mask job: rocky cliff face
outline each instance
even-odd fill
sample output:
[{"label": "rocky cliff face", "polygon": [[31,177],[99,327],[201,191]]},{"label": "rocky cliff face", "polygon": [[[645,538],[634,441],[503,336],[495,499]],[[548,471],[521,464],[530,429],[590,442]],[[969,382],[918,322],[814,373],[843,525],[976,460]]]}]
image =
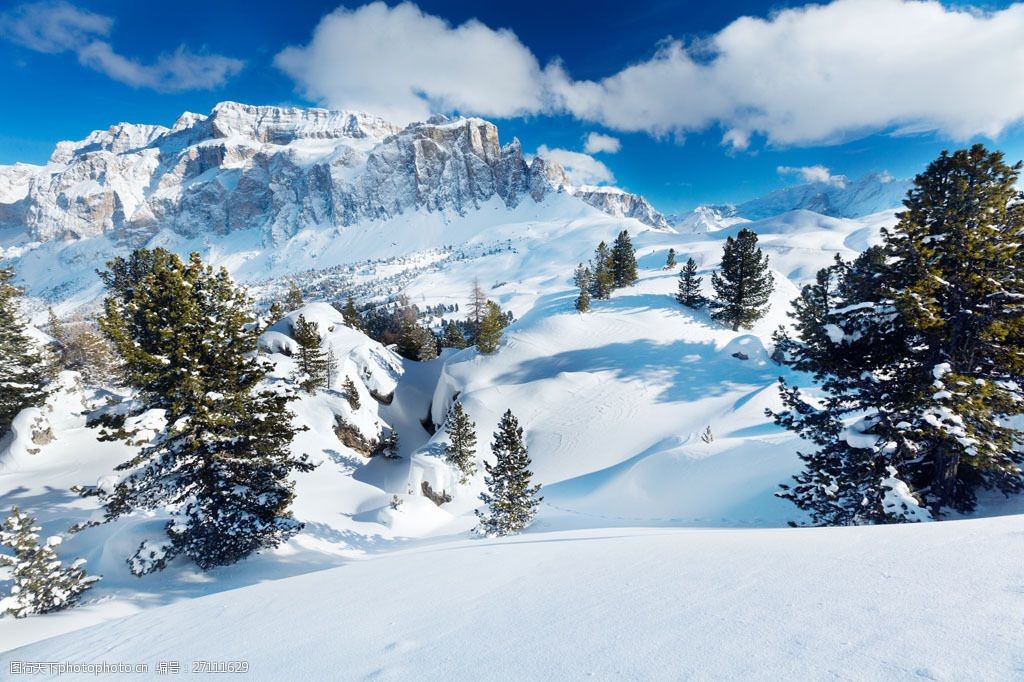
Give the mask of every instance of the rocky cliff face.
[{"label": "rocky cliff face", "polygon": [[[413,209],[463,215],[496,197],[510,208],[525,200],[541,202],[547,193],[569,185],[560,166],[539,157],[527,165],[518,139],[501,146],[495,125],[479,119],[435,117],[402,129],[380,118],[366,114],[312,109],[249,106],[225,101],[207,116],[185,112],[172,127],[122,124],[92,134],[80,142],[59,142],[47,166],[0,166],[0,227],[26,228],[30,237],[39,241],[109,235],[116,239],[140,242],[159,229],[168,228],[188,237],[259,228],[276,242],[307,226],[349,226],[361,220],[383,220]],[[580,199],[607,212],[661,227],[664,219],[640,196],[602,190],[578,192]]]},{"label": "rocky cliff face", "polygon": [[585,186],[573,189],[573,194],[592,206],[604,212],[617,217],[634,218],[652,227],[665,228],[670,228],[668,220],[659,212],[642,196],[625,192],[613,187],[601,187]]}]

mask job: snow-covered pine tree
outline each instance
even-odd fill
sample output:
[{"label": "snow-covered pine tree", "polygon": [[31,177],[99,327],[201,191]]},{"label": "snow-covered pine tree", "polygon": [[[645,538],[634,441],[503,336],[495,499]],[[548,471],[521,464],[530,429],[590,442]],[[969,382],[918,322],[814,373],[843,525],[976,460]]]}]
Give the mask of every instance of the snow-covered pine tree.
[{"label": "snow-covered pine tree", "polygon": [[453,404],[446,418],[444,427],[450,441],[444,445],[444,454],[446,461],[459,469],[461,473],[461,482],[466,483],[476,472],[476,466],[475,462],[477,439],[475,428],[475,423],[470,420],[461,403],[457,399]]},{"label": "snow-covered pine tree", "polygon": [[693,309],[701,309],[708,303],[701,290],[702,278],[697,275],[698,268],[696,263],[691,256],[680,271],[676,300],[683,305]]},{"label": "snow-covered pine tree", "polygon": [[352,296],[348,296],[345,305],[342,310],[343,321],[346,326],[359,331],[363,331],[362,320],[356,308],[354,300]]},{"label": "snow-covered pine tree", "polygon": [[479,521],[478,533],[488,536],[503,536],[518,533],[532,522],[542,498],[538,496],[541,485],[532,485],[532,473],[529,469],[531,462],[523,440],[523,431],[511,410],[507,410],[500,421],[491,446],[496,461],[493,465],[485,461],[485,482],[487,489],[479,498],[486,504],[486,510],[476,510]]},{"label": "snow-covered pine tree", "polygon": [[284,306],[287,312],[297,310],[304,306],[304,300],[300,289],[294,280],[289,280],[287,290],[284,301]]},{"label": "snow-covered pine tree", "polygon": [[483,354],[493,353],[498,349],[502,336],[502,332],[506,324],[506,320],[499,307],[494,301],[488,301],[486,312],[481,321],[476,340],[476,349]]},{"label": "snow-covered pine tree", "polygon": [[611,292],[614,287],[614,278],[612,270],[612,252],[603,240],[596,249],[590,270],[593,273],[591,291],[592,298],[599,300],[606,300],[610,298]]},{"label": "snow-covered pine tree", "polygon": [[[290,473],[314,469],[305,455],[293,456],[289,447],[296,431],[288,405],[294,395],[260,387],[271,367],[257,357],[256,331],[249,298],[234,285],[225,269],[214,271],[193,254],[187,263],[166,250],[158,249],[112,261],[103,278],[109,288],[100,325],[124,360],[125,376],[138,393],[131,406],[134,414],[151,409],[164,409],[166,428],[133,458],[116,468],[124,474],[115,486],[82,489],[82,494],[101,498],[107,522],[138,512],[165,510],[171,515],[164,541],[145,541],[127,562],[137,576],[161,569],[175,556],[186,556],[203,569],[230,564],[259,551],[279,545],[303,527],[288,511],[294,495]],[[105,438],[131,438],[120,423],[107,419]],[[148,264],[146,268],[133,269],[132,262]]]},{"label": "snow-covered pine tree", "polygon": [[357,410],[360,408],[361,404],[357,388],[353,380],[348,376],[346,376],[343,385],[343,391],[349,405],[353,410]]},{"label": "snow-covered pine tree", "polygon": [[19,307],[19,301],[22,291],[11,283],[14,277],[13,270],[0,268],[0,435],[7,433],[13,420],[22,409],[42,405],[47,397],[48,370],[46,361],[38,345],[28,334]]},{"label": "snow-covered pine tree", "polygon": [[454,320],[450,320],[444,324],[444,330],[441,345],[444,348],[450,348],[461,349],[466,347],[467,343],[465,337]]},{"label": "snow-covered pine tree", "polygon": [[1007,494],[1024,492],[1024,454],[1019,450],[1024,435],[1010,418],[1022,414],[1024,363],[1024,205],[1016,185],[1020,164],[1008,166],[1001,155],[979,146],[942,155],[914,180],[895,228],[883,231],[883,246],[865,252],[850,265],[837,263],[803,291],[796,304],[798,337],[790,341],[787,354],[794,367],[813,374],[825,395],[812,403],[795,387],[780,383],[786,410],[772,416],[817,446],[816,451],[801,455],[806,467],[781,494],[809,512],[814,523],[839,525],[917,520],[941,515],[946,510],[968,511],[975,506],[977,488],[994,488]]},{"label": "snow-covered pine tree", "polygon": [[292,331],[292,336],[298,346],[297,363],[297,377],[299,385],[304,391],[312,393],[322,387],[326,387],[329,375],[326,354],[323,349],[319,326],[315,321],[309,321],[301,313],[295,321]]},{"label": "snow-covered pine tree", "polygon": [[267,318],[268,326],[280,320],[287,312],[281,302],[275,300],[270,306],[267,312]]},{"label": "snow-covered pine tree", "polygon": [[405,320],[402,329],[402,333],[397,346],[397,352],[404,357],[412,360],[421,361],[431,360],[438,356],[437,339],[430,330],[418,324],[413,320]]},{"label": "snow-covered pine tree", "polygon": [[713,318],[730,326],[733,331],[749,327],[766,313],[770,296],[774,289],[774,281],[768,266],[768,257],[760,250],[756,233],[744,227],[735,238],[729,236],[724,247],[720,273],[716,271],[711,277],[716,296],[709,304]]},{"label": "snow-covered pine tree", "polygon": [[590,308],[590,290],[592,283],[592,275],[589,268],[580,262],[574,274],[574,283],[578,289],[578,295],[575,301],[575,309],[579,312],[587,312]]},{"label": "snow-covered pine tree", "polygon": [[676,257],[676,252],[674,248],[670,248],[667,254],[665,269],[671,270],[675,268],[677,264]]},{"label": "snow-covered pine tree", "polygon": [[0,554],[0,566],[10,567],[13,584],[9,596],[0,600],[0,613],[8,613],[18,618],[62,610],[74,605],[85,591],[101,578],[87,575],[83,567],[86,561],[79,559],[65,567],[53,549],[60,544],[62,538],[55,536],[47,539],[43,544],[39,544],[39,532],[41,528],[35,525],[36,519],[14,506],[0,530],[0,544],[13,549],[13,555]]},{"label": "snow-covered pine tree", "polygon": [[613,243],[611,259],[611,271],[613,287],[618,288],[633,286],[638,280],[636,256],[627,230],[622,230],[618,235]]}]

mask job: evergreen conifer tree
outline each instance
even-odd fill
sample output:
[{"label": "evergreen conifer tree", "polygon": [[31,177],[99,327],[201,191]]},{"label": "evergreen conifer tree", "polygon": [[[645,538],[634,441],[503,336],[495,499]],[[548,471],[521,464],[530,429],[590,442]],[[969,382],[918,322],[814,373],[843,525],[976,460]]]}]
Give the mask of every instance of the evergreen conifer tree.
[{"label": "evergreen conifer tree", "polygon": [[490,354],[497,350],[501,340],[503,330],[506,324],[506,320],[497,304],[488,300],[486,313],[481,321],[476,340],[476,346],[478,351],[483,354]]},{"label": "evergreen conifer tree", "polygon": [[[165,510],[171,515],[164,540],[146,540],[128,561],[137,576],[161,569],[175,556],[187,556],[202,569],[231,564],[255,552],[279,545],[302,528],[288,510],[294,496],[290,473],[313,470],[305,455],[296,458],[289,450],[295,430],[288,405],[293,395],[259,387],[271,368],[257,357],[256,331],[249,298],[235,287],[226,270],[212,270],[194,253],[187,263],[161,248],[112,261],[103,278],[109,288],[100,325],[123,359],[125,377],[138,392],[131,404],[133,415],[152,409],[163,409],[167,426],[130,460],[116,468],[123,473],[116,485],[81,489],[82,494],[101,498],[107,522],[138,512]],[[131,438],[122,416],[104,420],[105,438]],[[148,268],[132,270],[131,262],[148,263]],[[119,274],[142,275],[136,282]]]},{"label": "evergreen conifer tree", "polygon": [[281,319],[287,313],[280,301],[274,301],[270,306],[267,313],[267,317],[268,325],[273,324]]},{"label": "evergreen conifer tree", "polygon": [[284,306],[287,312],[291,312],[303,307],[304,301],[301,291],[294,280],[289,280],[288,287],[284,301]]},{"label": "evergreen conifer tree", "polygon": [[670,248],[668,252],[666,262],[665,269],[673,269],[677,266],[676,257],[676,252],[674,248]]},{"label": "evergreen conifer tree", "polygon": [[353,410],[357,410],[360,408],[361,404],[357,388],[353,380],[347,375],[343,384],[343,391],[349,405]]},{"label": "evergreen conifer tree", "polygon": [[979,146],[942,155],[914,180],[895,228],[883,231],[883,244],[862,254],[851,265],[839,262],[822,272],[795,303],[797,338],[788,340],[787,359],[796,368],[812,374],[826,394],[820,404],[805,400],[797,387],[779,383],[786,410],[773,415],[778,423],[795,431],[818,447],[814,452],[801,454],[806,467],[781,494],[809,512],[814,523],[838,525],[907,521],[938,517],[947,510],[968,511],[974,507],[978,488],[992,488],[1008,494],[1024,492],[1023,432],[1012,421],[1022,413],[1024,360],[1024,203],[1015,185],[1021,165],[1008,166],[1001,155]]},{"label": "evergreen conifer tree", "polygon": [[680,271],[678,287],[678,291],[675,298],[679,303],[690,308],[697,309],[703,308],[707,304],[707,300],[701,292],[702,277],[697,276],[697,265],[691,256]]},{"label": "evergreen conifer tree", "polygon": [[637,263],[634,249],[627,231],[623,230],[619,233],[612,247],[611,270],[613,287],[618,288],[633,286],[638,280]]},{"label": "evergreen conifer tree", "polygon": [[503,536],[517,533],[531,523],[543,498],[538,496],[540,485],[532,485],[532,473],[529,469],[531,462],[523,440],[523,431],[514,415],[508,409],[501,419],[491,447],[496,460],[493,465],[485,462],[487,490],[479,495],[487,508],[476,512],[480,522],[477,531],[485,536]]},{"label": "evergreen conifer tree", "polygon": [[587,312],[590,308],[590,290],[592,283],[592,275],[589,269],[580,262],[574,274],[574,282],[579,290],[575,303],[576,310],[580,312]]},{"label": "evergreen conifer tree", "polygon": [[36,342],[28,335],[19,309],[18,300],[23,292],[11,284],[15,273],[9,269],[0,269],[0,435],[7,433],[13,420],[22,409],[42,405],[47,397],[48,370],[46,361]]},{"label": "evergreen conifer tree", "polygon": [[65,568],[53,549],[60,544],[61,537],[50,537],[40,546],[38,533],[42,529],[34,524],[37,520],[13,506],[0,531],[0,543],[14,551],[12,556],[0,554],[0,566],[10,567],[13,584],[9,596],[0,600],[0,613],[8,613],[17,618],[57,611],[73,606],[81,596],[99,577],[87,575],[83,567],[86,561],[80,559]]},{"label": "evergreen conifer tree", "polygon": [[471,295],[469,313],[467,320],[467,326],[469,333],[469,338],[471,342],[475,343],[479,329],[487,312],[487,308],[488,300],[480,284],[478,279],[474,279]]},{"label": "evergreen conifer tree", "polygon": [[465,348],[467,345],[465,337],[454,320],[449,320],[444,326],[444,332],[441,344],[442,347],[460,349]]},{"label": "evergreen conifer tree", "polygon": [[612,252],[603,240],[596,249],[592,263],[590,268],[593,274],[591,289],[591,294],[594,299],[601,300],[606,300],[610,298],[611,292],[615,285],[614,276],[612,270]]},{"label": "evergreen conifer tree", "polygon": [[436,358],[438,354],[437,339],[431,331],[411,320],[405,320],[402,329],[402,333],[397,348],[399,354],[411,360],[424,361]]},{"label": "evergreen conifer tree", "polygon": [[344,307],[342,311],[343,320],[346,326],[356,330],[363,331],[363,327],[361,318],[355,306],[354,300],[352,296],[348,296]]},{"label": "evergreen conifer tree", "polygon": [[751,230],[744,228],[738,234],[736,238],[728,237],[724,249],[720,272],[713,273],[712,282],[717,297],[709,302],[712,318],[730,326],[733,331],[749,327],[765,314],[771,293],[774,289],[774,280],[768,268],[768,258],[757,245],[757,235]]},{"label": "evergreen conifer tree", "polygon": [[318,324],[314,321],[308,321],[301,313],[296,320],[292,331],[292,335],[298,346],[297,364],[299,385],[304,391],[312,393],[319,388],[327,386],[329,374],[326,354],[322,348],[322,341]]},{"label": "evergreen conifer tree", "polygon": [[466,483],[476,472],[475,457],[476,453],[477,437],[475,431],[475,423],[470,420],[461,403],[456,399],[446,418],[445,429],[449,439],[448,443],[444,445],[444,454],[446,461],[459,469],[461,473],[461,482]]}]

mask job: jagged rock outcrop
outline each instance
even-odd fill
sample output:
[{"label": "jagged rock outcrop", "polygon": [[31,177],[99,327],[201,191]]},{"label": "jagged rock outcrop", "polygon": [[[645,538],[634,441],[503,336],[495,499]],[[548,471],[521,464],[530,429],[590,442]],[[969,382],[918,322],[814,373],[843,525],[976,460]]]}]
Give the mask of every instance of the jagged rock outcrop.
[{"label": "jagged rock outcrop", "polygon": [[660,228],[670,228],[669,221],[659,212],[642,196],[625,192],[617,188],[601,186],[584,186],[573,189],[573,194],[587,203],[610,215],[626,218],[634,218],[650,226]]},{"label": "jagged rock outcrop", "polygon": [[[353,225],[361,220],[384,220],[414,209],[463,215],[496,198],[513,208],[525,199],[541,202],[548,193],[569,186],[564,172],[556,163],[537,157],[528,165],[518,139],[501,146],[496,126],[482,119],[437,117],[401,128],[373,115],[316,109],[252,106],[224,101],[207,116],[186,112],[170,127],[121,123],[77,142],[59,142],[47,166],[0,166],[0,227],[23,227],[35,241],[103,236],[140,243],[161,228],[191,237],[260,228],[274,241],[286,239],[304,227]],[[659,227],[664,220],[642,197],[592,188],[578,195],[586,202],[613,215],[636,218]]]}]

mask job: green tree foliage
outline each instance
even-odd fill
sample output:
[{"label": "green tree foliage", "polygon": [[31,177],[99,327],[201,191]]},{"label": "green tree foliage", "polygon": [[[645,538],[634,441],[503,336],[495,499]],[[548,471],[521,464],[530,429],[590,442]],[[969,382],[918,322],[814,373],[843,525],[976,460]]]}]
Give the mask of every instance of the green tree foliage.
[{"label": "green tree foliage", "polygon": [[703,296],[701,287],[702,278],[697,276],[698,268],[696,263],[691,256],[680,271],[676,300],[683,305],[695,309],[700,309],[707,305],[707,299]]},{"label": "green tree foliage", "polygon": [[288,313],[303,307],[304,301],[301,291],[294,280],[289,280],[288,286],[284,301],[284,307]]},{"label": "green tree foliage", "polygon": [[14,273],[9,269],[0,269],[0,435],[7,433],[13,420],[23,408],[43,405],[47,396],[48,369],[46,360],[37,343],[29,336],[19,308],[19,299],[23,292],[12,284]]},{"label": "green tree foliage", "polygon": [[774,289],[774,280],[768,268],[768,256],[763,254],[758,245],[757,235],[753,231],[743,228],[735,238],[728,236],[724,249],[720,272],[714,272],[711,281],[717,297],[710,301],[711,314],[714,319],[731,327],[733,331],[749,327],[766,313],[770,296]]},{"label": "green tree foliage", "polygon": [[346,326],[356,330],[362,331],[363,327],[361,317],[356,309],[354,300],[352,296],[348,296],[344,307],[342,311],[343,320]]},{"label": "green tree foliage", "polygon": [[467,342],[465,337],[454,320],[449,320],[444,326],[443,336],[441,342],[441,347],[448,348],[462,349],[467,347]]},{"label": "green tree foliage", "polygon": [[606,300],[610,298],[611,292],[615,285],[613,270],[612,251],[603,240],[596,249],[590,268],[593,274],[591,286],[591,294],[593,299],[600,300]]},{"label": "green tree foliage", "polygon": [[314,392],[319,388],[327,386],[330,374],[326,354],[322,347],[322,340],[318,324],[314,321],[309,321],[301,314],[296,318],[292,331],[292,335],[298,346],[298,353],[296,357],[298,383],[303,390],[310,393]]},{"label": "green tree foliage", "polygon": [[590,269],[580,262],[574,274],[574,283],[579,290],[575,303],[576,310],[580,312],[587,312],[590,308],[590,290],[593,278]]},{"label": "green tree foliage", "polygon": [[477,440],[475,429],[475,423],[470,420],[461,403],[456,399],[446,418],[444,427],[450,441],[444,445],[444,455],[447,462],[461,470],[461,483],[466,483],[476,472],[476,465],[475,461]]},{"label": "green tree foliage", "polygon": [[413,320],[406,320],[397,348],[397,352],[404,357],[417,361],[424,361],[433,359],[438,356],[438,350],[437,339],[430,330],[418,324]]},{"label": "green tree foliage", "polygon": [[8,613],[17,618],[63,610],[78,602],[83,592],[100,578],[93,576],[88,576],[83,568],[85,561],[80,559],[65,567],[53,549],[60,544],[61,537],[49,538],[40,546],[38,533],[42,529],[34,524],[37,520],[13,506],[0,532],[0,544],[13,550],[13,555],[0,554],[0,566],[8,566],[11,570],[12,586],[10,596],[0,600],[0,613]]},{"label": "green tree foliage", "polygon": [[343,385],[343,391],[349,405],[353,410],[357,410],[360,408],[361,404],[357,388],[353,380],[348,376],[346,376]]},{"label": "green tree foliage", "polygon": [[482,319],[476,338],[476,349],[483,354],[490,354],[497,350],[501,340],[503,330],[507,323],[506,318],[496,303],[488,300],[486,313]]},{"label": "green tree foliage", "polygon": [[532,485],[532,473],[529,469],[531,462],[523,440],[523,430],[509,409],[503,416],[498,426],[491,448],[496,461],[493,465],[485,461],[485,482],[487,490],[479,496],[486,506],[486,510],[476,510],[479,521],[477,532],[487,536],[503,536],[518,533],[532,522],[542,498],[538,496],[540,485]]},{"label": "green tree foliage", "polygon": [[638,280],[638,273],[635,252],[627,231],[623,230],[618,234],[612,248],[611,261],[611,270],[613,287],[618,288],[633,286]]},{"label": "green tree foliage", "polygon": [[676,252],[674,248],[670,248],[667,254],[665,268],[670,270],[675,268],[677,264],[676,257]]},{"label": "green tree foliage", "polygon": [[975,507],[978,488],[997,489],[1007,494],[1024,492],[1022,431],[1014,426],[1024,403],[1024,204],[1016,185],[1021,165],[1007,166],[1002,155],[979,146],[942,155],[914,180],[895,228],[883,231],[883,244],[848,264],[840,261],[820,273],[794,303],[796,336],[785,340],[787,359],[796,368],[812,374],[825,394],[821,402],[805,400],[798,388],[780,383],[786,410],[773,415],[778,423],[795,431],[818,448],[801,456],[806,467],[781,494],[809,512],[817,524],[846,524],[906,521],[939,516],[949,509],[968,511]]},{"label": "green tree foliage", "polygon": [[[160,248],[113,260],[102,278],[109,288],[100,325],[123,359],[125,377],[137,391],[136,399],[126,405],[129,415],[162,409],[167,426],[134,457],[116,468],[123,474],[115,485],[83,489],[82,494],[99,497],[104,505],[106,522],[139,512],[165,510],[171,515],[163,541],[146,540],[128,561],[133,572],[139,575],[162,569],[175,556],[186,556],[203,569],[230,564],[261,550],[277,546],[302,528],[288,511],[294,495],[289,474],[313,469],[306,456],[294,457],[289,450],[295,430],[288,405],[293,395],[260,387],[270,368],[257,355],[256,332],[250,299],[234,285],[225,269],[212,270],[194,253],[187,262]],[[123,418],[105,420],[106,437],[132,438],[125,428]],[[146,268],[135,268],[132,263],[146,263]]]}]

